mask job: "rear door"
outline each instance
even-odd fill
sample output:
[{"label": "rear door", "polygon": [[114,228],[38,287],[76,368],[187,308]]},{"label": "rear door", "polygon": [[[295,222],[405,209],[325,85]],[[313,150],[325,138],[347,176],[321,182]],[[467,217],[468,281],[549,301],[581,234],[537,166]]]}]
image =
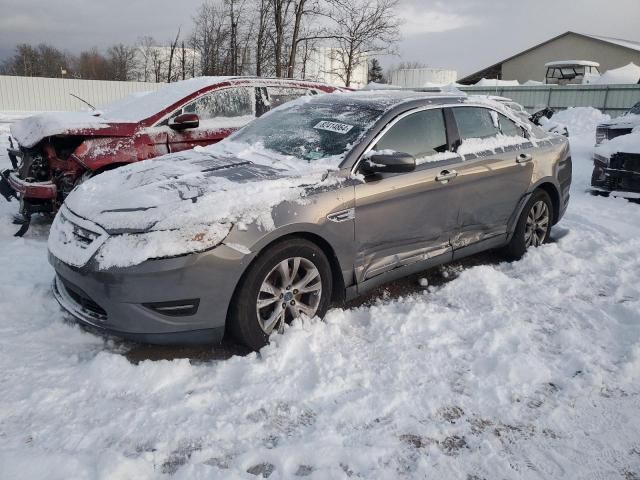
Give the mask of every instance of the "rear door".
[{"label": "rear door", "polygon": [[392,151],[410,153],[417,158],[417,168],[413,172],[398,174],[379,174],[365,177],[365,183],[355,185],[355,200],[356,250],[358,254],[356,261],[357,280],[361,282],[396,268],[437,257],[445,260],[451,257],[450,237],[457,225],[458,211],[457,203],[450,200],[456,186],[445,180],[439,180],[447,162],[441,158],[451,157],[442,109],[429,109],[405,114],[392,122],[382,136],[373,147],[374,151]]},{"label": "rear door", "polygon": [[534,145],[526,138],[524,129],[507,117],[487,107],[473,106],[456,106],[446,108],[446,115],[453,120],[460,142],[456,150],[461,155],[457,163],[451,166],[457,175],[452,182],[458,186],[460,207],[457,231],[452,237],[451,243],[454,249],[461,248],[480,241],[506,235],[508,223],[521,199],[528,189],[532,178],[535,153]]},{"label": "rear door", "polygon": [[242,86],[234,86],[213,91],[190,102],[171,116],[176,116],[183,113],[196,113],[201,121],[198,128],[185,129],[180,131],[168,129],[168,143],[169,151],[174,152],[216,143],[225,138],[235,131],[253,120],[256,116],[256,92],[254,87]]}]

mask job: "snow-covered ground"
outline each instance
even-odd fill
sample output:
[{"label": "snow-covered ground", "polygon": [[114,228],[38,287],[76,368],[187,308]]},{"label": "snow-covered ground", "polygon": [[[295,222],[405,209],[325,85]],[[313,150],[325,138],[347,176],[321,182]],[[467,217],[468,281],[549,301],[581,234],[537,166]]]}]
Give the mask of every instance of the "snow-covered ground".
[{"label": "snow-covered ground", "polygon": [[[46,259],[47,225],[35,225],[23,239],[14,238],[10,217],[17,205],[0,202],[0,479],[141,479],[170,477],[181,479],[288,478],[418,478],[497,479],[507,478],[640,479],[640,205],[584,194],[590,177],[595,124],[601,115],[589,109],[576,109],[558,115],[572,132],[574,179],[571,205],[565,219],[554,230],[554,241],[514,263],[486,264],[463,269],[454,279],[403,298],[383,298],[371,306],[330,311],[325,322],[314,320],[295,324],[259,353],[222,361],[173,360],[130,362],[125,354],[130,347],[86,333],[65,318],[49,291],[53,272]],[[0,147],[6,146],[7,123],[0,123]],[[0,164],[7,165],[3,147]]]}]

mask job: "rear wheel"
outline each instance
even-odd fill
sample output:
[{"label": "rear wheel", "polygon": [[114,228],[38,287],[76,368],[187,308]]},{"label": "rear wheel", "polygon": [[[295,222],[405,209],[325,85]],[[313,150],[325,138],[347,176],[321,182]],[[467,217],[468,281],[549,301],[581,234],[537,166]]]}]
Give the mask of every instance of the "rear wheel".
[{"label": "rear wheel", "polygon": [[270,247],[260,255],[246,273],[239,285],[230,307],[230,329],[235,338],[252,349],[257,350],[268,343],[269,336],[274,332],[281,332],[286,324],[303,315],[308,317],[323,316],[331,303],[332,279],[330,265],[323,251],[315,244],[303,239],[292,239]]},{"label": "rear wheel", "polygon": [[515,231],[511,240],[505,249],[505,253],[509,258],[516,259],[520,259],[529,247],[537,247],[547,242],[550,234],[553,215],[553,208],[551,200],[548,194],[542,190],[536,190],[526,204],[517,223]]}]

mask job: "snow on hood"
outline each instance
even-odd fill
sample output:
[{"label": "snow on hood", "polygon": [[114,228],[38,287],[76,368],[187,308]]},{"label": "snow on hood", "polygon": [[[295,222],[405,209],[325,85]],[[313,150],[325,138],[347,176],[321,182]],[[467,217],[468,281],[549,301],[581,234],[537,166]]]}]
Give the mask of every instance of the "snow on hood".
[{"label": "snow on hood", "polygon": [[609,157],[614,154],[620,152],[634,154],[640,154],[640,131],[635,132],[635,131],[629,134],[616,137],[610,140],[606,140],[595,148],[595,153],[605,157]]},{"label": "snow on hood", "polygon": [[10,128],[11,134],[22,147],[30,148],[34,146],[43,139],[51,136],[63,134],[78,134],[87,133],[87,131],[103,131],[111,127],[104,119],[94,116],[89,112],[55,112],[51,113],[44,113],[31,116],[13,123]]},{"label": "snow on hood", "polygon": [[[220,243],[228,234],[232,227],[257,223],[259,227],[268,230],[275,228],[271,214],[273,207],[285,201],[304,201],[307,186],[330,185],[338,181],[335,176],[328,176],[327,164],[302,163],[298,166],[263,152],[262,158],[255,147],[246,146],[255,161],[223,154],[229,150],[201,149],[169,155],[107,172],[80,185],[66,199],[65,206],[71,213],[96,224],[110,234],[97,257],[100,268],[134,265],[148,259],[199,251]],[[80,253],[64,247],[70,235],[64,232],[63,220],[59,221],[54,222],[48,248],[59,258],[72,265],[80,266],[88,260],[78,261]]]}]

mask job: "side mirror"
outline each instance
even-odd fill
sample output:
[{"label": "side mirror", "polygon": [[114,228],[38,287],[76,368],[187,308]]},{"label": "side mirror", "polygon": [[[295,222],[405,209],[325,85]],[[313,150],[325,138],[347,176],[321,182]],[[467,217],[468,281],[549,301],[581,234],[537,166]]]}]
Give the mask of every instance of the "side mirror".
[{"label": "side mirror", "polygon": [[417,163],[415,159],[411,154],[400,152],[394,152],[392,153],[375,153],[365,158],[360,166],[360,170],[363,174],[384,173],[402,173],[414,171]]},{"label": "side mirror", "polygon": [[197,114],[191,113],[184,113],[170,119],[168,123],[169,127],[175,130],[181,130],[195,128],[199,127],[199,118]]}]

